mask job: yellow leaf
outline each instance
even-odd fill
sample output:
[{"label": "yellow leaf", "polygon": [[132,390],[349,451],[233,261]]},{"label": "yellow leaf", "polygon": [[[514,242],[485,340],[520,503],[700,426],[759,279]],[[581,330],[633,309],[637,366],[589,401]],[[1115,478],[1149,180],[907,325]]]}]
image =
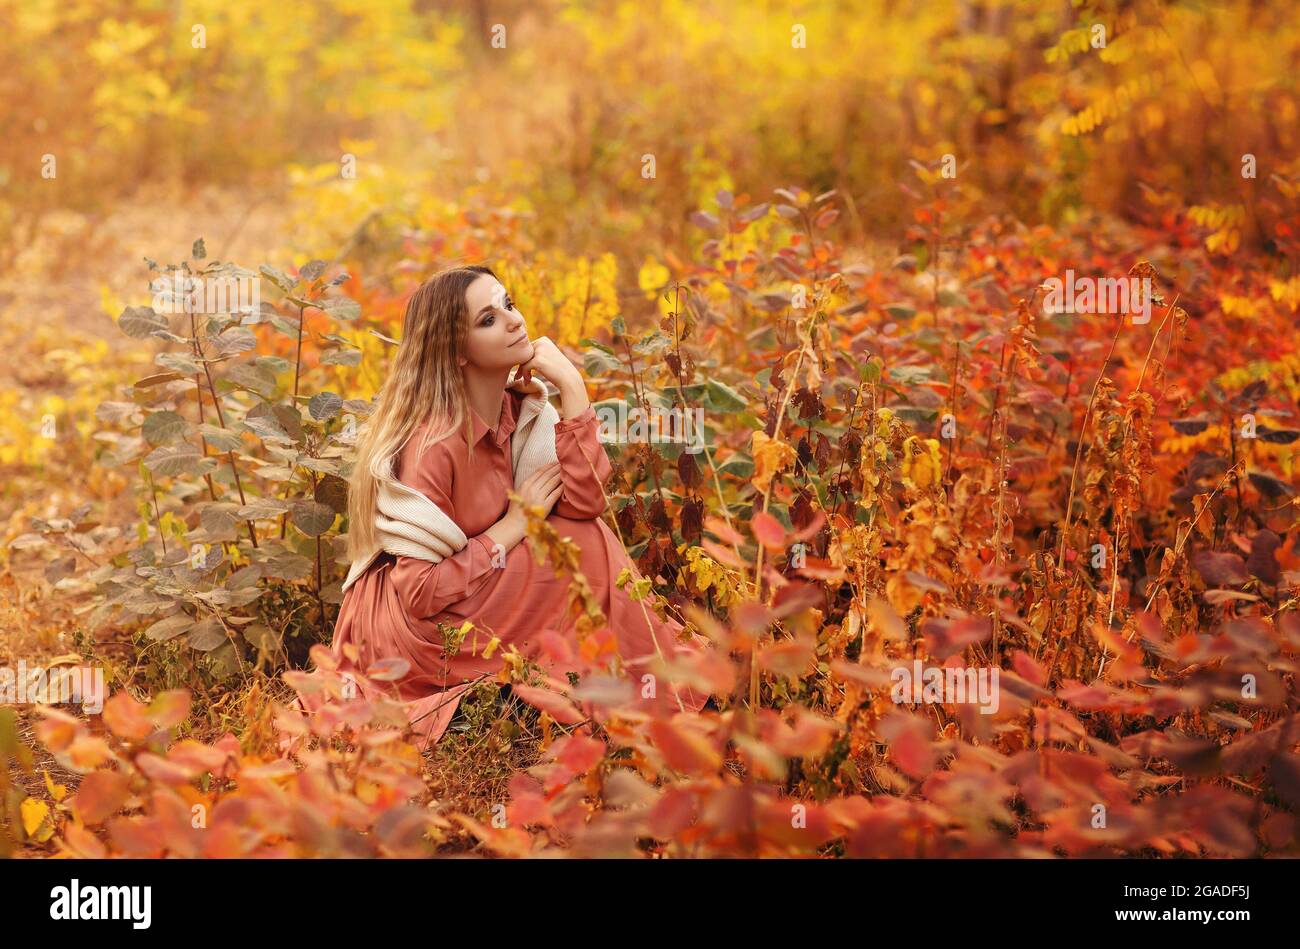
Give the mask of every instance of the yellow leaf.
[{"label": "yellow leaf", "polygon": [[78,653],[66,653],[45,661],[46,668],[51,667],[69,665],[79,665],[84,662],[84,658]]},{"label": "yellow leaf", "polygon": [[57,802],[62,801],[67,794],[67,790],[66,786],[60,784],[58,785],[54,784],[46,769],[42,771],[47,789],[53,799]]},{"label": "yellow leaf", "polygon": [[918,436],[912,435],[905,440],[902,454],[901,467],[905,483],[909,483],[918,489],[923,489],[939,482],[941,474],[941,459],[939,442],[934,439],[922,439]]},{"label": "yellow leaf", "polygon": [[28,837],[39,842],[43,842],[49,839],[53,833],[52,822],[48,823],[49,815],[49,807],[45,803],[29,797],[24,799],[20,806],[21,819],[25,831]]},{"label": "yellow leaf", "polygon": [[770,491],[772,480],[778,472],[792,464],[796,457],[794,449],[779,439],[769,438],[763,431],[754,431],[751,451],[756,471],[750,481],[763,495]]},{"label": "yellow leaf", "polygon": [[647,299],[656,299],[659,290],[667,285],[671,278],[670,270],[651,256],[647,256],[638,274],[638,285],[646,294]]}]

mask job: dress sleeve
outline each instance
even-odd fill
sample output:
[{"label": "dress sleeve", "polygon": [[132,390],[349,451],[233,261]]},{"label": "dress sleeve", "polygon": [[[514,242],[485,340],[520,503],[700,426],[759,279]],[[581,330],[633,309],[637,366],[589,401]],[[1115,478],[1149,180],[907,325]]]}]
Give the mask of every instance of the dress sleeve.
[{"label": "dress sleeve", "polygon": [[606,510],[606,500],[601,488],[612,472],[612,466],[598,436],[598,425],[594,407],[589,405],[582,413],[560,422],[555,427],[557,457],[560,463],[564,488],[553,510],[557,515],[577,519],[595,519]]},{"label": "dress sleeve", "polygon": [[[398,556],[390,575],[400,603],[407,614],[417,620],[434,616],[453,603],[466,599],[478,590],[483,580],[494,567],[494,544],[485,533],[468,538],[467,546],[455,554],[436,563],[413,557]],[[413,456],[403,467],[401,482],[420,491],[433,502],[451,519],[458,520],[451,501],[453,472],[447,442],[433,445],[418,461]]]}]

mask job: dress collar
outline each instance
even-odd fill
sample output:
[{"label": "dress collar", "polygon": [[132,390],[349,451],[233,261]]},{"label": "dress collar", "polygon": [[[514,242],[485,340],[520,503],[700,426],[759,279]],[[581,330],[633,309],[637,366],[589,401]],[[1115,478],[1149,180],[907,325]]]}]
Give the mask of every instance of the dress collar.
[{"label": "dress collar", "polygon": [[494,433],[491,428],[482,418],[474,408],[470,408],[472,429],[471,438],[471,445],[475,445],[484,437],[490,435],[495,445],[500,446],[510,437],[514,430],[516,425],[515,400],[511,398],[510,390],[506,390],[503,396],[500,420]]}]

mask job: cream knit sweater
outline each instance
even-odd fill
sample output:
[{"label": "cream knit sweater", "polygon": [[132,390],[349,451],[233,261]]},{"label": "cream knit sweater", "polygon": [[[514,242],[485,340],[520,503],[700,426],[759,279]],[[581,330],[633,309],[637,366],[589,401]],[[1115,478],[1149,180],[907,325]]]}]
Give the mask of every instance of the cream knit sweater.
[{"label": "cream knit sweater", "polygon": [[[461,528],[425,495],[391,477],[380,482],[375,524],[380,544],[366,555],[353,561],[341,588],[345,591],[384,550],[398,556],[416,557],[436,563],[464,548],[469,541]],[[516,489],[540,467],[556,462],[555,427],[559,421],[559,413],[549,402],[546,382],[534,375],[530,387],[536,394],[524,397],[511,439],[512,467]],[[391,473],[394,459],[390,458],[388,467]]]}]

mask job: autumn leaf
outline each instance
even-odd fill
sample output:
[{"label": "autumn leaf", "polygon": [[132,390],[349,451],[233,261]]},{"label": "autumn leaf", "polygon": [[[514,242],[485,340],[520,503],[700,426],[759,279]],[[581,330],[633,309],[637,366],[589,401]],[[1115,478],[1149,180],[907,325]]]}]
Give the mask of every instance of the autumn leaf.
[{"label": "autumn leaf", "polygon": [[123,773],[109,770],[98,770],[86,775],[71,802],[73,814],[85,825],[96,825],[118,812],[126,801],[128,794],[128,779]]},{"label": "autumn leaf", "polygon": [[761,431],[754,431],[752,437],[751,453],[754,460],[755,472],[750,481],[760,493],[766,495],[770,491],[772,481],[777,474],[791,465],[797,457],[795,450],[780,439],[771,438]]},{"label": "autumn leaf", "polygon": [[41,801],[29,797],[22,800],[20,810],[23,829],[28,837],[39,842],[44,842],[50,839],[54,832],[48,805]]}]

